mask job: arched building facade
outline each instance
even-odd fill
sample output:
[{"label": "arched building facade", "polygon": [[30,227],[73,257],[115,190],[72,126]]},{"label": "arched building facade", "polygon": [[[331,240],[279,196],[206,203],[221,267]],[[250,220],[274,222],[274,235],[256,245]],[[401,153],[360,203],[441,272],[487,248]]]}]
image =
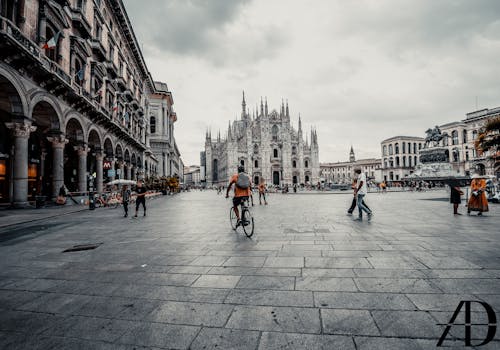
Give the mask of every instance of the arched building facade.
[{"label": "arched building facade", "polygon": [[0,3],[0,203],[9,203],[17,207],[25,206],[38,195],[54,198],[63,184],[72,192],[85,193],[91,187],[102,191],[105,182],[118,178],[133,179],[144,176],[147,122],[144,116],[149,94],[154,92],[155,87],[132,29],[122,1],[41,1],[25,6],[25,1],[7,1]]}]

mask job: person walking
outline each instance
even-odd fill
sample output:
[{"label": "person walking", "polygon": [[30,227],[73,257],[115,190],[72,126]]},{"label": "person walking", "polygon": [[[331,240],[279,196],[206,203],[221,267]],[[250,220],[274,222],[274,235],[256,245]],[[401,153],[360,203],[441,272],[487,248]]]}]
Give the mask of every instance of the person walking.
[{"label": "person walking", "polygon": [[367,185],[366,174],[362,173],[361,169],[356,169],[355,172],[357,175],[357,186],[355,191],[358,208],[359,215],[357,220],[362,221],[363,210],[367,213],[369,222],[373,215],[372,210],[365,206],[364,202],[364,198],[367,194]]},{"label": "person walking", "polygon": [[142,180],[138,180],[137,183],[136,187],[135,192],[137,196],[136,201],[136,206],[135,217],[137,217],[140,204],[142,204],[144,212],[143,216],[146,216],[146,209],[145,198],[147,190],[147,188],[143,185]]},{"label": "person walking", "polygon": [[127,217],[128,215],[128,205],[130,200],[131,194],[131,192],[127,185],[123,185],[121,193],[122,200],[122,204],[124,209],[124,217]]},{"label": "person walking", "polygon": [[[347,215],[352,215],[353,212],[357,205],[357,197],[356,193],[357,185],[357,179],[354,179],[353,183],[351,187],[354,191],[353,193],[353,197],[351,205],[349,209],[348,210]],[[363,200],[363,204],[366,208],[370,209],[366,204]]]},{"label": "person walking", "polygon": [[471,184],[471,195],[468,202],[467,207],[467,212],[470,216],[471,211],[478,211],[478,216],[482,216],[482,213],[489,211],[488,205],[488,201],[486,195],[486,183],[485,179],[478,174],[473,174]]},{"label": "person walking", "polygon": [[265,181],[263,177],[261,177],[260,180],[258,187],[259,195],[259,204],[262,205],[262,197],[264,200],[265,205],[268,205],[265,194],[266,192],[266,188]]},{"label": "person walking", "polygon": [[462,214],[458,212],[458,208],[460,203],[461,203],[461,196],[463,195],[463,191],[461,190],[459,181],[455,179],[453,179],[448,182],[448,184],[450,187],[450,201],[453,205],[453,214],[456,215],[462,215]]}]

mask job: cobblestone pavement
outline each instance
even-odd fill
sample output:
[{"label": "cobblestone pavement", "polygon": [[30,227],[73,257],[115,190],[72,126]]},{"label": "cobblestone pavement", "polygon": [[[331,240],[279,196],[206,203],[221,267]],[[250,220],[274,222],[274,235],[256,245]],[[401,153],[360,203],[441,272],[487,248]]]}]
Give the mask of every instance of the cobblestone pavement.
[{"label": "cobblestone pavement", "polygon": [[[10,234],[0,245],[0,349],[140,349],[144,348],[211,349],[434,349],[444,327],[436,324],[448,322],[460,300],[487,301],[500,316],[500,206],[493,205],[485,217],[453,216],[445,192],[370,194],[367,199],[375,214],[372,221],[357,222],[344,213],[353,195],[347,194],[271,194],[268,206],[255,205],[256,232],[252,239],[230,229],[228,217],[230,201],[210,191],[186,193],[149,202],[148,217],[123,218],[120,208],[88,211],[0,230],[0,236]],[[444,345],[461,348],[464,328],[454,326]],[[62,253],[65,248],[87,243],[103,243],[94,250]],[[477,345],[485,335],[485,327],[477,326],[471,331]],[[500,349],[500,331],[494,341],[477,349]],[[478,304],[473,304],[473,321],[486,318]]]}]

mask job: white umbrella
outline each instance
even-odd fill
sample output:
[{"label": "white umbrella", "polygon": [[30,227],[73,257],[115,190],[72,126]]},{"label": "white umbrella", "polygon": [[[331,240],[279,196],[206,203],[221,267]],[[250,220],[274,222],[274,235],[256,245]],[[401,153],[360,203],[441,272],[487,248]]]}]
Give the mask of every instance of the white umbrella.
[{"label": "white umbrella", "polygon": [[118,185],[135,185],[136,183],[136,181],[123,179],[116,179],[118,180],[114,180],[108,183],[107,182],[107,186]]}]

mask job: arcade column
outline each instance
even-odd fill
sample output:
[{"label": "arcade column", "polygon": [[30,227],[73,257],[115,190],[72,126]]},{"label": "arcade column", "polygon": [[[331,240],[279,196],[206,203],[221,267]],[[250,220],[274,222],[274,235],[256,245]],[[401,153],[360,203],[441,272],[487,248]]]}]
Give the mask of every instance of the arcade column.
[{"label": "arcade column", "polygon": [[78,157],[78,186],[79,192],[86,192],[87,190],[87,156],[89,149],[86,145],[83,145],[79,146],[75,146],[75,150],[77,151]]},{"label": "arcade column", "polygon": [[104,157],[102,153],[96,153],[96,180],[96,189],[98,194],[102,193],[103,189],[103,161]]},{"label": "arcade column", "polygon": [[30,133],[35,131],[36,127],[31,125],[31,122],[27,121],[22,122],[6,123],[7,128],[12,130],[14,138],[14,148],[13,171],[13,203],[14,207],[25,207],[29,205],[28,200],[28,142]]},{"label": "arcade column", "polygon": [[53,174],[53,181],[52,194],[53,198],[56,198],[59,192],[59,190],[64,183],[64,149],[65,145],[70,141],[63,136],[58,136],[56,137],[47,137],[48,141],[52,144],[53,154],[53,164],[52,168]]}]

